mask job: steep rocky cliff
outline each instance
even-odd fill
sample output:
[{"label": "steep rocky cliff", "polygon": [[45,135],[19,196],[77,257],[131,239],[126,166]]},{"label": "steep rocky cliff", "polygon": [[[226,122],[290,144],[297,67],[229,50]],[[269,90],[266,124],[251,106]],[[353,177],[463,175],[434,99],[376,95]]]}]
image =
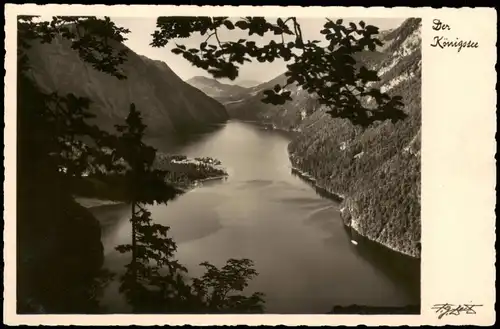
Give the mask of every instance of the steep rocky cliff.
[{"label": "steep rocky cliff", "polygon": [[[92,108],[97,117],[98,124],[106,129],[112,129],[115,123],[124,119],[128,112],[130,103],[134,102],[143,115],[144,121],[148,126],[148,134],[159,135],[172,132],[181,132],[201,127],[207,124],[225,121],[228,116],[226,110],[221,104],[180,79],[164,62],[153,60],[135,53],[129,49],[127,60],[122,67],[127,80],[119,80],[111,76],[93,69],[90,65],[82,61],[76,52],[70,48],[70,41],[57,38],[50,44],[34,44],[29,53],[31,69],[31,75],[44,90],[65,93],[71,92],[79,96],[89,97],[93,102]],[[116,43],[112,45],[117,49],[123,49],[125,45]]]},{"label": "steep rocky cliff", "polygon": [[284,74],[269,82],[258,86],[250,93],[233,102],[225,104],[231,116],[247,119],[256,119],[268,122],[279,128],[301,131],[289,146],[293,165],[315,178],[317,184],[328,190],[344,197],[341,207],[345,223],[361,234],[394,250],[416,257],[420,257],[420,151],[421,117],[421,19],[408,19],[398,28],[380,33],[379,37],[385,44],[376,51],[363,53],[357,57],[358,61],[378,71],[381,81],[375,84],[390,94],[402,96],[408,118],[395,124],[388,122],[375,124],[365,130],[354,128],[350,122],[340,119],[332,119],[311,95],[296,86],[286,87],[291,91],[292,101],[280,107],[261,103],[262,91],[286,80]]}]

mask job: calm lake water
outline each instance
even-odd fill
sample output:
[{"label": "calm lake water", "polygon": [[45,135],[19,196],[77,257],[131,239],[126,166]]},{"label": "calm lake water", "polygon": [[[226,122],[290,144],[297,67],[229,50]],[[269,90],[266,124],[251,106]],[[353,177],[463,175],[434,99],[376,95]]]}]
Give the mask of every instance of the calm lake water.
[{"label": "calm lake water", "polygon": [[[153,140],[154,147],[190,157],[210,156],[220,160],[229,173],[228,180],[208,183],[183,195],[166,206],[155,206],[151,208],[153,220],[171,227],[171,233],[178,246],[177,258],[189,269],[190,275],[197,276],[202,273],[201,262],[208,261],[220,267],[230,258],[252,258],[259,274],[250,284],[248,291],[260,291],[266,294],[266,313],[329,313],[334,305],[402,306],[419,303],[419,285],[417,272],[408,274],[408,269],[419,272],[415,263],[359,238],[352,237],[340,219],[338,203],[319,195],[313,187],[292,174],[287,151],[290,136],[284,133],[265,129],[254,124],[230,121],[213,131],[186,138],[172,150],[171,141]],[[104,224],[103,239],[107,268],[119,273],[128,260],[114,250],[115,245],[131,241],[128,205],[104,206],[94,210]],[[118,291],[118,285],[115,281],[106,291],[101,303],[111,312],[125,312],[130,311]],[[359,239],[358,245],[352,244],[351,239]]]}]

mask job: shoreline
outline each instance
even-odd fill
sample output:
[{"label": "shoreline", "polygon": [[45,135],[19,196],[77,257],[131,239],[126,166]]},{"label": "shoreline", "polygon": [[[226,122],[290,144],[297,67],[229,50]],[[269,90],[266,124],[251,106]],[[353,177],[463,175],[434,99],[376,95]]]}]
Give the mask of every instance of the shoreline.
[{"label": "shoreline", "polygon": [[98,198],[84,197],[75,195],[74,198],[75,202],[76,202],[85,208],[90,209],[106,206],[122,204],[126,204],[125,203],[124,201],[119,201],[103,199]]},{"label": "shoreline", "polygon": [[224,180],[228,178],[229,176],[227,173],[226,175],[222,175],[218,176],[210,177],[193,181],[189,186],[174,186],[177,188],[186,193],[198,187],[205,182],[219,180]]},{"label": "shoreline", "polygon": [[[317,183],[317,179],[311,174],[306,172],[295,166],[293,160],[296,156],[289,152],[289,158],[292,165],[291,169],[292,173],[296,175],[305,181],[309,184],[318,192],[325,194],[325,197],[337,202],[341,205],[345,200],[346,196],[339,193],[334,192],[327,188],[322,186]],[[416,257],[401,251],[393,248],[389,245],[373,240],[357,231],[355,228],[350,225],[346,224],[343,219],[343,223],[345,227],[353,231],[358,235],[369,241],[385,248],[400,255],[416,260],[421,260],[421,257]],[[345,210],[349,211],[345,206],[340,208],[341,216]]]},{"label": "shoreline", "polygon": [[[125,204],[127,203],[124,201],[120,201],[104,199],[87,197],[78,196],[74,196],[74,200],[83,207],[87,209],[94,209],[106,206]],[[200,186],[203,182],[219,180],[225,180],[230,176],[226,174],[226,175],[210,177],[193,181],[189,186],[174,186],[178,189],[182,191],[182,193],[186,193]]]},{"label": "shoreline", "polygon": [[292,165],[291,169],[293,174],[297,175],[299,177],[307,182],[313,187],[328,195],[328,197],[332,199],[337,202],[342,202],[345,200],[345,196],[341,194],[332,191],[327,188],[322,186],[318,184],[316,178],[310,174]]}]

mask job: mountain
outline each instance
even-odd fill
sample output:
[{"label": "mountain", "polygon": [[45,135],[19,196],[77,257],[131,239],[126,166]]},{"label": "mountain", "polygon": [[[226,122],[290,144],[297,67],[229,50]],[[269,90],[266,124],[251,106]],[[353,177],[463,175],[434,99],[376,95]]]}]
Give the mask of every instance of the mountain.
[{"label": "mountain", "polygon": [[421,20],[412,18],[403,22],[398,28],[382,32],[379,37],[385,44],[374,52],[361,53],[356,60],[377,71],[381,81],[375,85],[392,95],[402,96],[408,118],[395,124],[388,122],[377,123],[364,130],[355,127],[347,120],[331,118],[315,98],[294,85],[288,87],[293,100],[281,106],[268,105],[259,101],[263,98],[262,90],[271,88],[277,83],[284,83],[284,75],[256,87],[248,94],[235,101],[224,104],[232,117],[264,121],[282,129],[292,129],[299,132],[289,146],[292,164],[297,170],[314,178],[315,183],[334,194],[342,196],[341,213],[345,224],[356,232],[391,249],[416,258],[420,258],[420,239],[421,233],[420,208],[421,78]]},{"label": "mountain", "polygon": [[[230,100],[226,99],[223,102],[230,116],[236,118],[250,120],[259,120],[285,130],[290,129],[299,129],[297,127],[306,116],[314,112],[319,108],[319,104],[314,97],[295,84],[288,86],[283,89],[290,91],[292,100],[280,106],[260,102],[264,97],[264,91],[273,88],[276,84],[285,85],[288,77],[283,73],[275,78],[252,88],[248,89],[247,93],[237,95]],[[387,55],[386,53],[379,51],[369,52],[354,55],[355,58],[366,65],[381,62]]]},{"label": "mountain", "polygon": [[238,82],[238,85],[247,88],[251,88],[256,86],[262,83],[254,80],[242,80]]},{"label": "mountain", "polygon": [[186,81],[186,82],[200,90],[209,96],[222,102],[229,101],[234,97],[238,97],[238,95],[244,94],[248,92],[247,88],[238,85],[226,84],[222,83],[214,79],[201,76],[196,76]]},{"label": "mountain", "polygon": [[70,41],[58,37],[50,44],[34,43],[29,52],[31,69],[30,74],[41,88],[48,92],[57,91],[62,94],[71,92],[78,96],[88,96],[92,101],[91,109],[97,117],[96,122],[105,129],[111,130],[115,124],[124,120],[129,110],[129,104],[133,102],[142,113],[145,123],[148,127],[147,133],[151,135],[162,135],[168,133],[190,130],[227,120],[228,115],[223,105],[186,83],[175,74],[166,63],[139,55],[120,43],[115,42],[111,45],[116,49],[128,49],[127,61],[121,66],[127,79],[121,80],[93,69],[90,65],[80,59],[77,52],[71,49]]}]

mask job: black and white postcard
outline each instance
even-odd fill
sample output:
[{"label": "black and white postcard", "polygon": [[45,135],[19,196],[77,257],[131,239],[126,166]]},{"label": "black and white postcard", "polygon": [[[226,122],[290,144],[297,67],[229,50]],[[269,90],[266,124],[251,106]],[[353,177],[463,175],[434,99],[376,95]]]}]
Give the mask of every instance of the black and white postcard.
[{"label": "black and white postcard", "polygon": [[342,325],[494,324],[495,320],[495,115],[496,11],[488,8],[436,9],[426,8],[149,6],[55,5],[6,5],[4,241],[4,321],[8,324],[39,324]]}]

